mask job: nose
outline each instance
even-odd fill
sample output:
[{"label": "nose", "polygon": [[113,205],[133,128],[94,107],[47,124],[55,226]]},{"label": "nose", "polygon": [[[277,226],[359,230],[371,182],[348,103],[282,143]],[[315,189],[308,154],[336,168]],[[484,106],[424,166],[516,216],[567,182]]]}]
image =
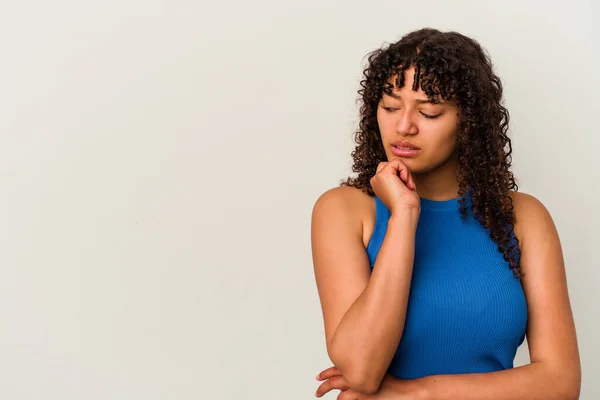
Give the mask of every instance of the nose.
[{"label": "nose", "polygon": [[413,135],[418,133],[418,128],[415,122],[415,118],[414,114],[411,109],[410,111],[401,112],[398,120],[396,126],[396,132],[399,134],[404,136],[409,135]]}]

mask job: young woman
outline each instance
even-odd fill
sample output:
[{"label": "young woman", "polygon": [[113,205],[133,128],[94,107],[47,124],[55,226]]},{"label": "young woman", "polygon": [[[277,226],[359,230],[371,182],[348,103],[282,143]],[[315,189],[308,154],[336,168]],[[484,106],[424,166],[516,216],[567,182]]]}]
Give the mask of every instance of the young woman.
[{"label": "young woman", "polygon": [[[547,209],[535,197],[519,192],[511,170],[511,142],[507,135],[509,114],[502,104],[502,86],[485,52],[477,42],[458,33],[424,29],[405,35],[400,41],[371,53],[361,86],[361,118],[353,157],[356,176],[319,196],[312,214],[312,246],[315,276],[323,312],[327,350],[333,366],[320,373],[317,397],[335,389],[340,390],[338,400],[369,399],[495,400],[578,399],[580,388],[580,362],[559,237]],[[531,363],[514,369],[514,355],[527,336]]]}]

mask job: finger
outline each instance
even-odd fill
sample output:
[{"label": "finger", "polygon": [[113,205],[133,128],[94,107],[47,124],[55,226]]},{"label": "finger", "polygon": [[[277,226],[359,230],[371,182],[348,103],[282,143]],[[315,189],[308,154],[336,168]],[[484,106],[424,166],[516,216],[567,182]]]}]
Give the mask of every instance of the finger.
[{"label": "finger", "polygon": [[316,397],[320,397],[332,390],[348,390],[349,387],[344,378],[340,375],[326,380],[319,386],[315,394]]},{"label": "finger", "polygon": [[380,162],[377,167],[376,172],[377,173],[379,173],[381,170],[382,169],[389,163],[387,162]]},{"label": "finger", "polygon": [[406,164],[400,159],[397,158],[388,163],[393,165],[391,166],[399,170],[407,168]]},{"label": "finger", "polygon": [[416,190],[416,186],[412,174],[409,174],[409,183],[410,189],[415,190]]},{"label": "finger", "polygon": [[359,393],[350,389],[340,393],[337,397],[337,400],[360,400],[359,395]]},{"label": "finger", "polygon": [[409,175],[409,171],[407,166],[401,160],[395,159],[387,165],[391,172],[392,173],[396,175],[406,184],[408,181]]},{"label": "finger", "polygon": [[405,184],[408,184],[409,176],[408,170],[406,169],[404,169],[400,171],[400,177]]},{"label": "finger", "polygon": [[321,381],[332,377],[337,375],[341,375],[340,371],[337,367],[333,366],[326,369],[319,373],[316,377],[316,379]]},{"label": "finger", "polygon": [[404,162],[402,160],[398,159],[394,159],[392,162],[388,163],[389,167],[394,169],[400,173],[401,171],[405,171],[409,172],[408,169],[408,168]]}]

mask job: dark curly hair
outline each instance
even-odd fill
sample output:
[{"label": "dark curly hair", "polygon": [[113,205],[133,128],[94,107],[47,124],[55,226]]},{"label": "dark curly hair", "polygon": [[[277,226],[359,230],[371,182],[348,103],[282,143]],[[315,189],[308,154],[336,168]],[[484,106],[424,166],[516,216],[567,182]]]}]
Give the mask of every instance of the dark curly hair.
[{"label": "dark curly hair", "polygon": [[518,188],[510,168],[512,160],[511,141],[507,135],[509,116],[508,110],[502,105],[503,88],[499,77],[495,75],[490,58],[478,42],[457,32],[442,32],[428,27],[405,35],[397,42],[376,50],[368,55],[368,64],[364,71],[358,92],[360,104],[360,123],[354,137],[356,146],[353,152],[353,170],[359,176],[346,178],[340,185],[356,187],[374,197],[369,178],[375,175],[379,162],[387,161],[377,121],[377,108],[383,92],[390,93],[393,86],[387,82],[393,76],[397,76],[396,85],[401,88],[404,83],[404,71],[412,66],[416,72],[412,90],[418,90],[418,85],[433,103],[443,100],[455,102],[459,111],[459,121],[457,147],[459,167],[458,178],[461,216],[467,217],[467,202],[471,203],[473,215],[487,231],[498,247],[516,278],[524,277],[519,264],[520,255],[519,242],[514,232],[514,207],[509,192]]}]

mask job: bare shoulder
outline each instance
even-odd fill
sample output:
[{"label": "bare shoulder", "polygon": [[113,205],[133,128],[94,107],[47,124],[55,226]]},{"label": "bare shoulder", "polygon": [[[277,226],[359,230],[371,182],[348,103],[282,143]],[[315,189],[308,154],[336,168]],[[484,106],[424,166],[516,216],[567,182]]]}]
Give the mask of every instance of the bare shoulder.
[{"label": "bare shoulder", "polygon": [[[353,187],[340,186],[328,190],[321,194],[315,203],[312,211],[311,230],[313,239],[328,236],[335,230],[339,233],[343,232],[344,236],[351,235],[354,239],[360,236],[362,232],[361,203],[361,191]],[[314,248],[316,243],[312,243]]]},{"label": "bare shoulder", "polygon": [[513,201],[515,208],[515,212],[530,211],[540,211],[545,210],[545,207],[539,199],[528,193],[511,191],[510,195]]},{"label": "bare shoulder", "polygon": [[526,246],[527,239],[533,237],[539,237],[543,233],[556,233],[556,229],[552,218],[549,211],[543,203],[533,195],[522,192],[510,192],[514,207],[515,225],[515,233],[521,243],[521,247]]},{"label": "bare shoulder", "polygon": [[347,211],[360,211],[364,208],[369,206],[373,201],[373,198],[361,190],[357,188],[349,186],[338,186],[330,189],[321,194],[317,200],[314,209],[326,207],[338,207],[342,206]]},{"label": "bare shoulder", "polygon": [[552,217],[545,205],[538,199],[532,195],[526,193],[512,192],[515,220],[515,233],[518,239],[521,252],[521,259],[520,266],[525,275],[523,282],[526,294],[535,293],[531,286],[539,285],[542,280],[552,276],[555,281],[565,281],[565,269],[561,244],[558,232]]},{"label": "bare shoulder", "polygon": [[370,276],[370,266],[364,243],[363,218],[368,213],[369,203],[374,203],[372,198],[358,189],[351,187],[337,187],[324,192],[317,200],[313,209],[311,227],[311,244],[315,277],[322,307],[327,345],[329,351],[334,333],[343,316],[365,288]]},{"label": "bare shoulder", "polygon": [[366,247],[374,228],[375,220],[375,203],[374,198],[361,190],[357,188],[349,186],[340,186],[329,189],[319,196],[313,208],[313,227],[320,220],[327,221],[327,223],[340,223],[352,228],[358,234],[360,233],[363,240],[363,245]]},{"label": "bare shoulder", "polygon": [[519,206],[532,207],[544,207],[540,200],[530,194],[522,192],[511,191],[510,193],[516,208],[518,203]]},{"label": "bare shoulder", "polygon": [[550,213],[541,201],[531,195],[523,193],[510,193],[513,200],[515,219],[515,232],[521,243],[521,253],[520,266],[525,275],[521,281],[527,301],[528,315],[527,337],[531,362],[541,363],[550,371],[560,371],[560,390],[566,398],[578,398],[581,381],[581,370],[576,333],[570,302],[563,253],[558,233]]}]

